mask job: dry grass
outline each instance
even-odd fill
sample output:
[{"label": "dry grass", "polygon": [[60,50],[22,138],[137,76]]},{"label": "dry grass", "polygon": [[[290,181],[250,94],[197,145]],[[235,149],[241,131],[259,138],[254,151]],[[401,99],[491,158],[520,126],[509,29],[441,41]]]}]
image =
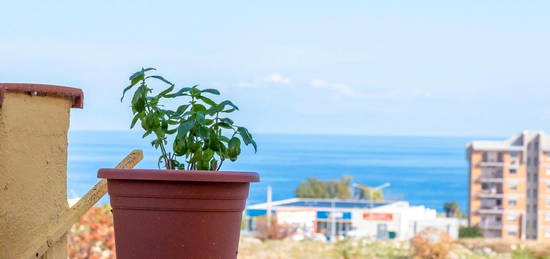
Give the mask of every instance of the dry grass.
[{"label": "dry grass", "polygon": [[294,258],[307,259],[330,258],[354,259],[359,258],[371,259],[380,258],[408,258],[409,250],[408,242],[390,241],[346,240],[330,243],[315,241],[274,240],[262,242],[256,239],[245,237],[241,239],[238,258],[243,259],[261,258],[270,259],[279,259]]},{"label": "dry grass", "polygon": [[[375,241],[366,239],[354,240],[346,240],[335,242],[272,240],[263,241],[251,237],[243,236],[240,243],[238,259],[284,259],[288,258],[309,259],[348,259],[363,258],[367,259],[390,258],[397,259],[418,258],[479,259],[550,259],[550,244],[544,244],[532,242],[514,242],[486,239],[467,239],[452,241],[446,235],[437,232],[424,233],[414,238],[412,242],[391,240],[387,241]],[[69,241],[68,252],[69,258],[86,259],[115,259],[112,215],[108,206],[94,207],[82,218],[79,223],[74,225],[68,235]]]}]

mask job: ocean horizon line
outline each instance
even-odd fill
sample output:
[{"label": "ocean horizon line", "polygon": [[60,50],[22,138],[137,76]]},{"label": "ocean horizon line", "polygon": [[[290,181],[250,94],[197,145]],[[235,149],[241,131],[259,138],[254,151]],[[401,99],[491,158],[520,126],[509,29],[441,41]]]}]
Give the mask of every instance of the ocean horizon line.
[{"label": "ocean horizon line", "polygon": [[[419,138],[417,137],[426,138],[467,138],[485,140],[492,140],[507,139],[508,137],[504,135],[502,136],[462,135],[441,135],[433,134],[435,135],[395,134],[369,133],[323,133],[315,132],[311,133],[289,132],[251,132],[255,135],[274,136],[332,136],[347,137],[345,136],[354,137],[401,137],[408,138],[406,137]],[[74,132],[134,132],[139,133],[139,130],[127,129],[129,130],[119,129],[69,129],[69,133]]]}]

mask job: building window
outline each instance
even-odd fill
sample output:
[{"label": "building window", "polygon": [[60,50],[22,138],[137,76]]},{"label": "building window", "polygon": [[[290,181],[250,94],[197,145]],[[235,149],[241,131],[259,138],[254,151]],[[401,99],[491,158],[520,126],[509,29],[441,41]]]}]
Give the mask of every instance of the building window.
[{"label": "building window", "polygon": [[500,152],[483,152],[482,154],[482,158],[483,162],[502,162],[503,160],[503,154]]},{"label": "building window", "polygon": [[516,231],[508,231],[508,236],[511,237],[516,237],[517,233],[516,235]]},{"label": "building window", "polygon": [[550,199],[547,199],[546,201],[547,205],[546,203],[547,207],[550,207]]},{"label": "building window", "polygon": [[550,183],[547,183],[546,187],[548,192],[549,190],[550,192]]},{"label": "building window", "polygon": [[550,168],[549,166],[546,170],[546,175],[550,176]]},{"label": "building window", "polygon": [[516,153],[518,152],[510,152],[510,156],[513,158],[516,158],[518,154]]},{"label": "building window", "polygon": [[509,189],[512,190],[517,190],[518,186],[518,184],[514,182],[515,183],[509,183]]},{"label": "building window", "polygon": [[509,170],[510,174],[516,174],[517,173],[517,169],[513,168],[512,168],[510,169]]},{"label": "building window", "polygon": [[546,213],[545,216],[545,220],[546,222],[550,222],[550,213]]},{"label": "building window", "polygon": [[508,205],[511,206],[516,206],[517,204],[517,200],[513,199],[509,199],[511,200],[508,200]]},{"label": "building window", "polygon": [[517,218],[518,217],[514,214],[508,214],[508,220],[511,221],[515,221]]}]

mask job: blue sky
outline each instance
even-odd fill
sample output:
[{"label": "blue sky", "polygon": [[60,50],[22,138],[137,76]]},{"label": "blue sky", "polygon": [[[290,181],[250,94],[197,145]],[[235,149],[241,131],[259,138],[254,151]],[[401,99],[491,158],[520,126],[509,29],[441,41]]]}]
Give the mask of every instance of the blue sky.
[{"label": "blue sky", "polygon": [[0,81],[47,83],[79,87],[85,91],[85,109],[72,111],[72,129],[107,130],[128,128],[130,113],[128,105],[119,103],[120,94],[130,74],[142,66],[158,67],[160,73],[181,86],[196,84],[219,89],[242,108],[236,119],[253,131],[265,133],[421,135],[466,136],[508,136],[525,129],[550,130],[550,32],[550,3],[543,1],[397,1],[255,1],[184,2],[180,1],[57,1],[5,1],[0,10]]}]

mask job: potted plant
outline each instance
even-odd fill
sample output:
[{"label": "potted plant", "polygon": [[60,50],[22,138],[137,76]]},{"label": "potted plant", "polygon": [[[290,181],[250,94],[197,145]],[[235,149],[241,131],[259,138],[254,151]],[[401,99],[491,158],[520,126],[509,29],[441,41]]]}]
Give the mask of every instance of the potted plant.
[{"label": "potted plant", "polygon": [[[128,90],[135,89],[131,102],[131,106],[134,116],[130,128],[139,124],[145,132],[142,137],[153,136],[152,146],[160,150],[159,169],[99,169],[98,177],[107,179],[114,220],[117,259],[133,258],[236,258],[238,247],[241,219],[249,189],[249,183],[259,181],[259,174],[250,172],[229,172],[219,171],[226,160],[235,161],[241,152],[241,142],[257,149],[256,143],[247,129],[237,125],[227,116],[239,109],[229,100],[217,102],[211,99],[211,95],[220,95],[220,91],[213,89],[199,89],[197,85],[176,89],[174,84],[159,75],[149,75],[155,68],[146,68],[134,73],[129,79],[131,84],[124,89],[121,101]],[[156,94],[149,84],[152,79],[167,86]],[[178,105],[172,109],[168,106],[167,99]]]}]

